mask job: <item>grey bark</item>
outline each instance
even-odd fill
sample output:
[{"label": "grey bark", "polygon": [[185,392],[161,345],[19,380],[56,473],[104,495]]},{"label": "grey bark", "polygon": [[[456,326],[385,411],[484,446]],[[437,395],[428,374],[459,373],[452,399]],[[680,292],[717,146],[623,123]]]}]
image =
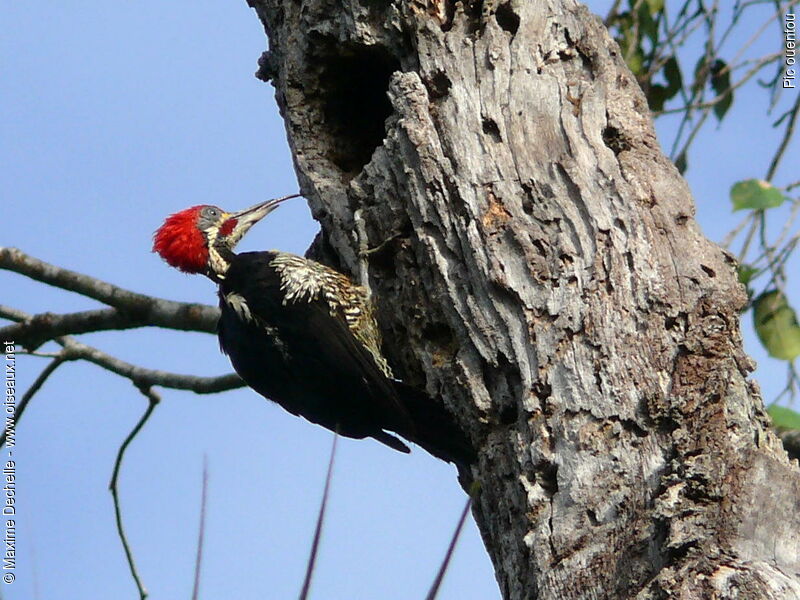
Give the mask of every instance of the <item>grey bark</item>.
[{"label": "grey bark", "polygon": [[474,512],[505,598],[800,598],[800,472],[770,431],[756,383],[746,380],[753,364],[742,351],[738,320],[745,298],[730,256],[700,235],[688,187],[659,147],[643,95],[599,20],[572,0],[454,2],[450,0],[251,0],[269,35],[270,49],[261,59],[260,77],[273,79],[302,188],[325,232],[315,251],[371,285],[390,360],[404,378],[443,398],[479,450],[480,461],[466,477],[482,483]]}]

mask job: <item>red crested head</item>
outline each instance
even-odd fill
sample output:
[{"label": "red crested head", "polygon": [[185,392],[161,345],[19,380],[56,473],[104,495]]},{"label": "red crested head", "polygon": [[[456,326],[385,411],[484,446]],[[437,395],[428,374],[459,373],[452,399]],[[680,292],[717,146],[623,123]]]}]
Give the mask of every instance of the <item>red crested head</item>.
[{"label": "red crested head", "polygon": [[168,264],[186,273],[201,273],[207,270],[209,259],[209,253],[206,236],[200,227],[200,222],[201,211],[206,207],[199,205],[184,210],[168,217],[163,224],[154,234],[153,251],[160,255]]},{"label": "red crested head", "polygon": [[169,216],[164,223],[154,234],[153,251],[160,255],[168,264],[186,273],[202,273],[217,281],[223,279],[233,255],[233,249],[249,229],[286,199],[297,197],[296,194],[266,201],[236,213],[228,213],[215,206],[203,205],[194,206]]}]

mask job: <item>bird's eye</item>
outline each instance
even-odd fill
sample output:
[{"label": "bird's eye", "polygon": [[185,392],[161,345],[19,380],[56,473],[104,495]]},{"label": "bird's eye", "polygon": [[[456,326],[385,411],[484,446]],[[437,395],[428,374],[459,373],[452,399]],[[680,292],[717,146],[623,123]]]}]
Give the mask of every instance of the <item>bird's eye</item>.
[{"label": "bird's eye", "polygon": [[206,207],[205,209],[205,213],[207,217],[218,217],[219,213],[217,209],[213,207]]}]

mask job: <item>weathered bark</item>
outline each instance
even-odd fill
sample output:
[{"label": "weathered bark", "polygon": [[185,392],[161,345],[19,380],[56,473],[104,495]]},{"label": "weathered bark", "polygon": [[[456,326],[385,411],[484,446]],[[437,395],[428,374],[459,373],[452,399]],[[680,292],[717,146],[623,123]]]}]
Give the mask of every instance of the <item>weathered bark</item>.
[{"label": "weathered bark", "polygon": [[481,453],[471,475],[483,484],[475,513],[505,598],[800,598],[800,473],[769,429],[756,384],[746,381],[752,366],[742,349],[737,315],[745,300],[731,257],[700,235],[687,185],[658,146],[645,100],[600,21],[572,0],[454,1],[450,0],[250,0],[267,29],[271,50],[262,57],[260,76],[273,78],[302,187],[326,233],[324,244],[342,268],[368,280],[378,304],[390,360],[405,378],[444,398]]}]

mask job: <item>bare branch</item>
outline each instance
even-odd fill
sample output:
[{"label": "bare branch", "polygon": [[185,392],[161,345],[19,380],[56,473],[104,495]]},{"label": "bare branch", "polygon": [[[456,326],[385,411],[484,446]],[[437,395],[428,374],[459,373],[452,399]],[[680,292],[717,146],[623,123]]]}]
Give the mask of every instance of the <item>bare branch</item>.
[{"label": "bare branch", "polygon": [[471,506],[472,502],[472,496],[467,501],[462,512],[440,568],[428,593],[425,600],[435,600],[453,554],[457,542],[459,538]]},{"label": "bare branch", "polygon": [[[202,304],[176,302],[132,292],[95,278],[50,264],[30,256],[16,248],[0,248],[0,269],[15,272],[40,282],[83,295],[118,309],[121,314],[141,325],[128,325],[133,326],[151,325],[180,330],[187,330],[214,333],[219,313],[217,308]],[[94,313],[93,318],[98,318],[95,310],[83,314],[85,318]],[[16,340],[21,343],[24,336]],[[84,328],[81,332],[93,330]],[[50,315],[49,321],[55,317]]]},{"label": "bare branch", "polygon": [[216,377],[203,377],[179,374],[160,370],[143,368],[114,357],[93,347],[70,338],[63,341],[68,358],[86,360],[116,374],[129,379],[136,385],[140,387],[160,386],[166,388],[187,390],[202,394],[216,393],[245,386],[239,376],[233,373]]},{"label": "bare branch", "polygon": [[60,336],[110,330],[122,330],[149,325],[146,321],[130,316],[112,308],[77,312],[64,314],[42,313],[8,326],[0,328],[0,337],[12,340],[29,350],[33,350],[48,341]]},{"label": "bare branch", "polygon": [[201,496],[200,519],[197,544],[197,549],[195,561],[194,578],[192,600],[199,600],[200,579],[206,522],[206,513],[208,482],[208,459],[206,454],[203,459],[203,464]]},{"label": "bare branch", "polygon": [[766,176],[766,181],[771,181],[775,174],[785,151],[790,141],[793,136],[798,114],[800,111],[800,94],[798,94],[795,102],[789,113],[789,118],[784,135],[778,148],[772,160]]},{"label": "bare branch", "polygon": [[21,321],[31,317],[30,315],[21,310],[11,307],[4,305],[0,305],[0,318],[7,319],[13,321]]},{"label": "bare branch", "polygon": [[[61,363],[76,360],[85,360],[128,379],[138,387],[148,389],[153,386],[192,391],[199,394],[210,394],[244,387],[244,383],[238,375],[234,373],[212,377],[204,377],[180,374],[159,370],[143,368],[110,355],[94,347],[84,344],[69,336],[56,337],[54,341],[63,348],[54,356],[52,361],[38,377],[23,397],[17,410],[16,424],[18,424],[24,410],[30,400],[49,376]],[[29,322],[33,317],[23,311],[0,305],[0,317]],[[0,437],[0,448],[5,442],[5,432]]]},{"label": "bare branch", "polygon": [[118,489],[118,477],[125,452],[130,444],[149,419],[160,400],[159,395],[153,389],[140,387],[140,391],[148,398],[149,403],[147,409],[123,442],[117,454],[109,486],[113,500],[117,530],[119,536],[121,540],[131,574],[136,584],[140,600],[145,600],[148,595],[137,569],[130,545],[123,526]]},{"label": "bare branch", "polygon": [[334,433],[333,441],[331,449],[329,461],[322,498],[309,557],[307,563],[307,568],[302,588],[299,596],[299,600],[306,600],[309,592],[316,561],[322,529],[324,522],[328,501],[338,439],[338,434]]},{"label": "bare branch", "polygon": [[[18,426],[20,421],[27,406],[32,398],[39,390],[52,373],[64,362],[68,360],[62,352],[53,359],[43,370],[22,397],[15,411],[14,422],[14,428]],[[0,434],[0,447],[5,446],[8,431],[4,428]]]}]

